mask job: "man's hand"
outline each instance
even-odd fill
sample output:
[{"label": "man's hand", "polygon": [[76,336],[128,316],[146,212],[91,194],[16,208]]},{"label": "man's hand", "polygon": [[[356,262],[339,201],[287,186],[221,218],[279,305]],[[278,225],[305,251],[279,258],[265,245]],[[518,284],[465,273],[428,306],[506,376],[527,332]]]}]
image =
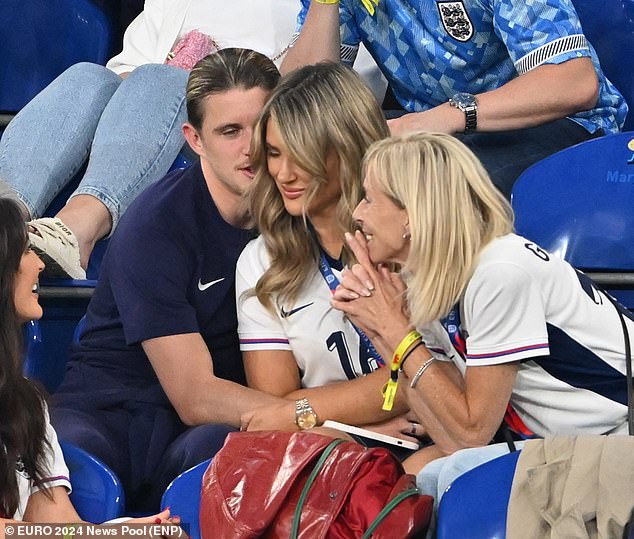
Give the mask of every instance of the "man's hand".
[{"label": "man's hand", "polygon": [[398,135],[416,131],[437,132],[452,134],[463,132],[465,127],[465,116],[463,112],[447,103],[422,112],[409,113],[397,118],[388,121],[389,128],[392,135]]},{"label": "man's hand", "polygon": [[242,414],[241,419],[241,430],[246,431],[270,430],[293,431],[297,431],[298,428],[295,422],[295,401],[287,401],[282,403],[261,407]]}]

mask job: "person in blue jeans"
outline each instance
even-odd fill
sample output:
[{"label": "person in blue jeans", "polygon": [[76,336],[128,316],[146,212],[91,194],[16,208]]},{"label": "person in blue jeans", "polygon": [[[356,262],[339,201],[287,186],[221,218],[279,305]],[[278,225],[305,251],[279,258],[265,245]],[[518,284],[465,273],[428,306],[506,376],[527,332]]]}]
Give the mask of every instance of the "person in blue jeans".
[{"label": "person in blue jeans", "polygon": [[603,134],[618,132],[622,128],[627,112],[625,100],[603,73],[595,51],[585,36],[571,0],[434,0],[302,0],[303,8],[300,13],[301,34],[281,65],[283,73],[305,64],[326,60],[351,62],[361,43],[367,47],[385,76],[402,111],[402,115],[389,121],[392,134],[420,131],[449,133],[462,140],[480,158],[495,184],[506,196],[510,195],[515,179],[531,164],[563,148]]},{"label": "person in blue jeans", "polygon": [[[66,70],[17,114],[0,139],[0,179],[10,186],[21,202],[27,219],[35,219],[30,224],[32,246],[47,264],[47,273],[82,279],[96,241],[112,232],[128,206],[143,189],[164,176],[185,143],[181,128],[186,119],[185,102],[186,62],[179,60],[178,52],[192,64],[210,51],[228,47],[243,46],[263,53],[279,63],[295,31],[296,0],[241,0],[220,6],[219,0],[146,0],[144,10],[128,28],[124,37],[123,51],[104,66],[81,62]],[[50,203],[87,162],[87,168],[68,202],[54,218],[39,219]],[[205,49],[203,40],[186,40],[192,33],[205,37],[209,46]],[[168,56],[173,65],[165,65]]]}]

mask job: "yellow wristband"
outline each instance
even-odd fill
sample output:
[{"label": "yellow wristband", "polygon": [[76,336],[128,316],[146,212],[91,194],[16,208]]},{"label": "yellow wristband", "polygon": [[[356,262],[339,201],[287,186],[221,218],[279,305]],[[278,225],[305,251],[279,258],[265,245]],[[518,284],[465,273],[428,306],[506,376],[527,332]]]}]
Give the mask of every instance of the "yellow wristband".
[{"label": "yellow wristband", "polygon": [[313,0],[317,3],[322,4],[338,4],[339,2],[339,0]]},{"label": "yellow wristband", "polygon": [[391,370],[397,370],[399,367],[403,356],[412,345],[418,341],[422,340],[422,336],[417,330],[412,330],[404,337],[397,347],[394,353],[390,366]]}]

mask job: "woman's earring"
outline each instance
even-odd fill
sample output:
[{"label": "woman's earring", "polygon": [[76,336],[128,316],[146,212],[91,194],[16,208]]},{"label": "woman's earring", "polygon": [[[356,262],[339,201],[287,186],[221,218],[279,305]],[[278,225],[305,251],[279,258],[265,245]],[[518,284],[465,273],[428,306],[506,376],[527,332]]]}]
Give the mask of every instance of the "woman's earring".
[{"label": "woman's earring", "polygon": [[402,238],[406,240],[410,240],[411,236],[411,235],[407,227],[409,225],[405,225],[405,231],[402,236]]}]

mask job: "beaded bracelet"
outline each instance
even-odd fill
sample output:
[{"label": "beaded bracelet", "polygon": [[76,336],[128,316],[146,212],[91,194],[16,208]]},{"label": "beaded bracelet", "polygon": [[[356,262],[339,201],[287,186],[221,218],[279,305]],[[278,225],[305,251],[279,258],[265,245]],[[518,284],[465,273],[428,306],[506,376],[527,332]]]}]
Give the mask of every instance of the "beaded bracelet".
[{"label": "beaded bracelet", "polygon": [[431,364],[437,360],[434,356],[433,356],[426,360],[423,364],[416,372],[412,379],[411,378],[410,389],[414,389],[426,370],[431,366]]}]

